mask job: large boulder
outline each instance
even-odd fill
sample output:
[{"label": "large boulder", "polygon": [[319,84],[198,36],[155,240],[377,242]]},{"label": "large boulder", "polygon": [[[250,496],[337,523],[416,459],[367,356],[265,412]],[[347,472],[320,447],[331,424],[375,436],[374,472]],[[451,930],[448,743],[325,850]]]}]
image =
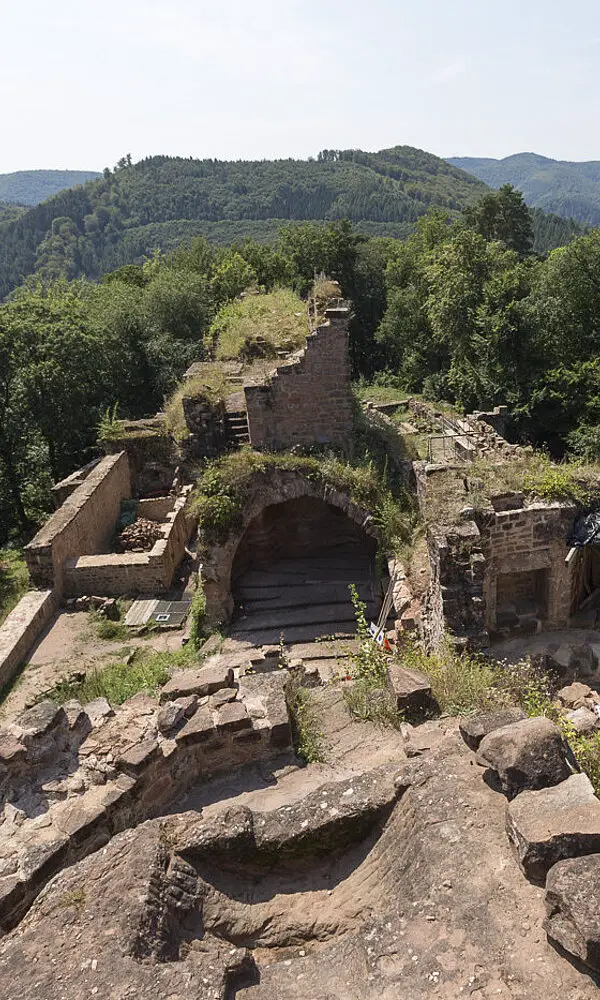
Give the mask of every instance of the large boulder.
[{"label": "large boulder", "polygon": [[477,750],[482,740],[491,733],[499,729],[523,720],[527,717],[521,708],[512,707],[505,709],[466,717],[460,722],[459,730],[465,742],[470,749]]},{"label": "large boulder", "polygon": [[516,851],[520,866],[529,878],[536,881],[543,881],[550,868],[560,860],[600,852],[600,801],[595,795],[589,778],[583,773],[572,776],[557,786],[536,791],[523,792],[507,806],[506,823],[507,834]]},{"label": "large boulder", "polygon": [[434,709],[434,703],[432,698],[430,682],[426,675],[416,670],[406,668],[391,660],[387,670],[388,685],[395,700],[398,710],[402,712],[420,712]]},{"label": "large boulder", "polygon": [[502,789],[508,797],[512,798],[523,790],[534,790],[556,785],[568,778],[577,769],[569,750],[557,726],[544,716],[523,720],[495,730],[481,740],[476,761],[497,773]]},{"label": "large boulder", "polygon": [[547,875],[545,902],[547,915],[543,925],[550,939],[595,971],[600,972],[600,853],[561,861],[551,868]]}]

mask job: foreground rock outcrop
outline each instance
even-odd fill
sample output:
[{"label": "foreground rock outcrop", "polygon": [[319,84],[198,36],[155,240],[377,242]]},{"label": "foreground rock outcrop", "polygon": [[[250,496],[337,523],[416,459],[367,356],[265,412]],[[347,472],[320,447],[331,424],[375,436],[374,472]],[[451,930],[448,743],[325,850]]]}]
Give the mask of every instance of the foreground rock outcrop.
[{"label": "foreground rock outcrop", "polygon": [[[231,797],[228,805],[151,820],[117,836],[102,849],[55,877],[16,929],[0,941],[0,982],[5,1000],[77,1000],[94,996],[114,1000],[184,1000],[416,1000],[456,998],[530,1000],[593,1000],[598,988],[546,942],[542,891],[524,879],[515,862],[504,829],[505,799],[486,785],[452,722],[434,749],[414,761],[387,765],[303,792],[308,769],[283,776],[279,784],[256,795]],[[369,729],[363,726],[364,760],[367,765]]]}]

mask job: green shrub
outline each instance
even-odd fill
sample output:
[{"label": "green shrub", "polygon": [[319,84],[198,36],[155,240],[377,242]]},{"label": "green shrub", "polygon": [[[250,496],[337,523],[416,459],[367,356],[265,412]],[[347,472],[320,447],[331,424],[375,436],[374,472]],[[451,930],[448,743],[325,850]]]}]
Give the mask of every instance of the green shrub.
[{"label": "green shrub", "polygon": [[286,687],[286,699],[290,716],[294,749],[297,755],[307,763],[324,762],[325,758],[324,740],[321,727],[322,720],[316,705],[313,692],[308,688],[302,686],[300,677],[297,672],[291,675]]},{"label": "green shrub", "polygon": [[198,649],[207,635],[206,628],[206,598],[202,584],[200,579],[198,579],[196,590],[192,598],[189,615],[190,615],[190,624],[189,643],[194,649]]},{"label": "green shrub", "polygon": [[108,407],[102,416],[98,426],[98,441],[107,441],[116,440],[122,437],[124,429],[124,422],[118,418],[118,401],[112,407]]},{"label": "green shrub", "polygon": [[18,603],[29,587],[29,572],[21,549],[2,548],[0,552],[0,624]]},{"label": "green shrub", "polygon": [[350,665],[353,676],[352,682],[344,686],[343,695],[347,707],[352,716],[362,721],[370,721],[378,725],[399,728],[403,718],[397,708],[395,700],[387,685],[387,672],[389,657],[372,638],[366,616],[366,604],[360,600],[355,585],[349,587],[357,624],[357,632],[360,642],[358,650],[350,657]]},{"label": "green shrub", "polygon": [[101,669],[93,669],[82,682],[69,683],[65,681],[59,682],[51,693],[43,696],[62,703],[74,698],[85,704],[90,701],[100,697],[106,698],[111,704],[120,704],[136,694],[142,692],[153,695],[165,684],[174,668],[196,664],[195,650],[186,647],[176,653],[162,653],[151,651],[138,652],[131,663],[121,662],[113,663]]},{"label": "green shrub", "polygon": [[292,351],[304,346],[309,329],[306,303],[289,288],[280,288],[268,294],[256,295],[251,294],[231,302],[221,309],[211,327],[207,340],[207,346],[212,347],[217,360],[238,359],[249,360],[256,357],[275,358],[279,350]]}]

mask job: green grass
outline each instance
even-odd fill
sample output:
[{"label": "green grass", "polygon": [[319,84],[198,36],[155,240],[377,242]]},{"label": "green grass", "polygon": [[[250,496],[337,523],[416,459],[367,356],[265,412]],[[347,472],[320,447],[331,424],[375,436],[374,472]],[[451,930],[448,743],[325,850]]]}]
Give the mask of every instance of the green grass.
[{"label": "green grass", "polygon": [[186,422],[183,407],[183,398],[201,399],[214,408],[232,392],[232,387],[215,365],[214,367],[209,367],[200,375],[182,382],[165,404],[165,428],[180,444],[190,433]]},{"label": "green grass", "polygon": [[312,690],[301,685],[299,675],[295,672],[289,679],[286,689],[286,699],[290,717],[294,749],[297,755],[307,763],[324,762],[325,758],[325,745],[322,730],[323,720],[315,702],[314,694]]},{"label": "green grass", "polygon": [[247,295],[230,303],[221,309],[210,330],[209,339],[214,348],[214,355],[219,360],[235,359],[248,360],[258,357],[275,358],[279,350],[293,351],[303,346],[309,331],[307,304],[290,289],[282,288],[265,295]]},{"label": "green grass", "polygon": [[380,532],[382,546],[386,552],[393,551],[411,537],[414,525],[414,506],[406,493],[400,490],[394,496],[386,484],[386,478],[377,468],[374,462],[347,463],[329,455],[320,458],[286,453],[261,453],[245,448],[207,464],[192,496],[191,509],[198,517],[201,530],[207,542],[223,542],[231,530],[241,525],[244,507],[253,491],[260,489],[261,477],[275,472],[296,471],[316,484],[331,487],[348,495],[351,500],[371,512]]},{"label": "green grass", "polygon": [[198,660],[194,649],[187,646],[175,653],[163,653],[146,650],[138,651],[132,663],[117,662],[89,673],[83,681],[72,683],[61,680],[52,691],[43,695],[61,704],[73,698],[84,704],[101,697],[105,698],[112,704],[119,705],[141,691],[152,696],[166,683],[173,669],[196,665]]},{"label": "green grass", "polygon": [[27,591],[30,585],[28,569],[21,550],[4,548],[0,550],[0,625],[17,604]]}]

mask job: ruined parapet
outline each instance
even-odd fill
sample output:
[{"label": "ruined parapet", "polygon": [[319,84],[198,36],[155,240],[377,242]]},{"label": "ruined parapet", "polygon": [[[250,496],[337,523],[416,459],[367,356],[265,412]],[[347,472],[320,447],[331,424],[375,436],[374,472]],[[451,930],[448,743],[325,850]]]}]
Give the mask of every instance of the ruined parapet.
[{"label": "ruined parapet", "polygon": [[52,487],[52,494],[55,507],[57,510],[63,503],[85,480],[89,474],[97,465],[101,460],[101,458],[96,458],[81,468],[72,473]]},{"label": "ruined parapet", "polygon": [[569,627],[575,592],[575,563],[566,563],[567,541],[577,511],[573,503],[529,499],[520,491],[488,488],[487,495],[482,482],[465,476],[460,469],[415,463],[419,503],[428,526],[427,537],[432,575],[428,604],[427,629],[432,643],[437,646],[446,630],[476,646],[485,645],[485,637],[497,638],[517,634],[527,635],[545,629],[563,629]]},{"label": "ruined parapet", "polygon": [[219,457],[229,445],[227,426],[225,402],[219,399],[212,403],[203,396],[184,396],[181,401],[185,420],[189,433],[188,437],[180,444],[184,460]]},{"label": "ruined parapet", "polygon": [[131,496],[131,480],[128,455],[123,451],[105,456],[39,531],[25,548],[25,556],[32,581],[37,588],[48,589],[55,588],[59,598],[64,587],[64,565],[66,560],[84,553],[97,552],[106,547],[114,532],[119,515],[121,501]]},{"label": "ruined parapet", "polygon": [[110,455],[123,451],[127,453],[131,475],[131,495],[157,494],[167,492],[171,487],[180,459],[176,443],[167,432],[162,414],[155,417],[141,420],[117,420],[111,435],[100,440],[99,444],[106,453]]},{"label": "ruined parapet", "polygon": [[254,448],[280,450],[297,445],[329,444],[342,447],[347,444],[352,430],[352,408],[348,330],[350,311],[346,306],[326,309],[326,322],[308,335],[305,348],[290,356],[286,363],[277,367],[269,379],[264,383],[244,386],[250,441]]},{"label": "ruined parapet", "polygon": [[287,671],[241,678],[239,685],[233,678],[234,671],[224,657],[216,656],[204,668],[181,671],[189,694],[162,703],[141,693],[114,709],[101,697],[83,707],[74,700],[60,707],[49,700],[36,705],[0,732],[0,932],[6,932],[20,920],[46,882],[58,871],[102,847],[116,833],[163,812],[188,789],[218,773],[274,757],[291,749],[291,732],[284,692]]}]

